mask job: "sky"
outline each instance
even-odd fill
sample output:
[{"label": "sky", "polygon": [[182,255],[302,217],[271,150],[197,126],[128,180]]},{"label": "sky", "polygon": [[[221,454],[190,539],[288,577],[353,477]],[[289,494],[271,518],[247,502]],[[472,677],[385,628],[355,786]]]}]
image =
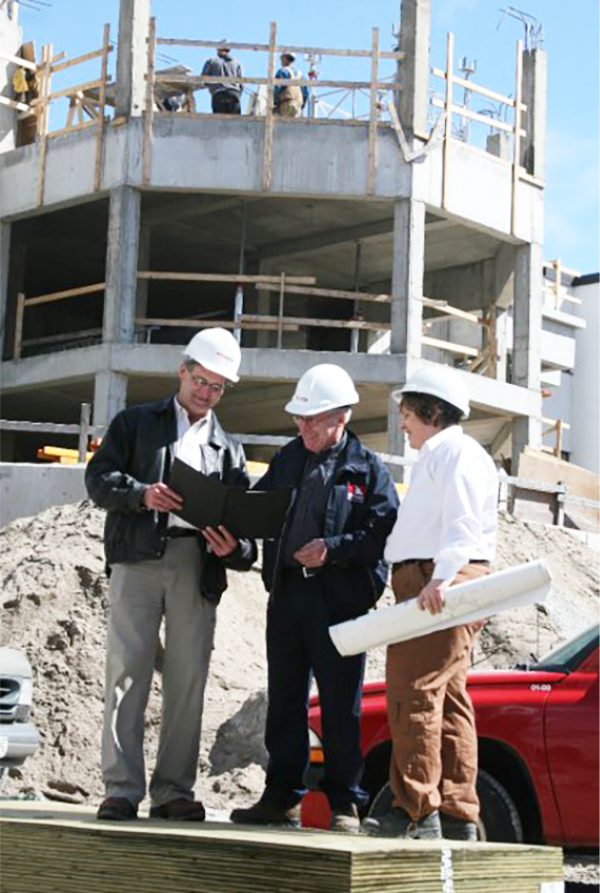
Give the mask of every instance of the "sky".
[{"label": "sky", "polygon": [[[543,24],[544,46],[548,54],[548,120],[547,124],[544,258],[560,258],[564,266],[585,274],[599,271],[598,163],[599,157],[599,100],[598,41],[600,3],[596,0],[514,0],[518,7]],[[371,45],[371,28],[379,27],[381,49],[394,49],[393,30],[399,20],[400,0],[310,0],[292,4],[276,4],[262,0],[229,0],[222,4],[201,3],[196,0],[152,0],[152,11],[157,19],[157,34],[164,37],[268,43],[270,20],[277,18],[279,42],[295,45],[366,49]],[[446,32],[455,34],[455,67],[463,56],[476,62],[474,82],[509,96],[514,95],[515,45],[524,35],[523,24],[500,10],[510,8],[500,0],[431,0],[431,65],[445,67]],[[117,37],[119,0],[43,0],[49,5],[38,11],[22,7],[19,16],[25,40],[35,40],[37,48],[51,41],[55,53],[64,50],[69,58],[101,46],[103,24],[110,21],[113,40]],[[321,78],[368,77],[368,71],[359,68],[361,62],[326,56],[321,65]],[[164,51],[199,74],[207,52],[202,49],[186,50],[167,47]],[[248,75],[264,73],[265,57],[255,53],[236,53]],[[486,106],[484,100],[472,107],[479,112]],[[95,70],[81,78],[97,76]],[[162,58],[160,65],[174,64]],[[204,90],[199,103],[206,102]]]}]

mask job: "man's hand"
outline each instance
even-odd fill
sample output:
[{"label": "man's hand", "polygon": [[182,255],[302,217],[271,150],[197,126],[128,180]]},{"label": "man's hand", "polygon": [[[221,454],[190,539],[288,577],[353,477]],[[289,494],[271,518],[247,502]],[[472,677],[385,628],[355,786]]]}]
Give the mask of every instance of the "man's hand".
[{"label": "man's hand", "polygon": [[417,605],[421,610],[425,610],[434,615],[440,613],[443,609],[445,605],[445,592],[449,585],[449,581],[445,581],[440,579],[432,579],[421,591],[417,598]]},{"label": "man's hand", "polygon": [[327,557],[327,547],[323,539],[314,539],[306,544],[293,555],[294,559],[307,568],[316,568],[321,567],[326,563]]},{"label": "man's hand", "polygon": [[225,557],[233,553],[238,548],[238,541],[224,526],[220,525],[217,529],[210,527],[204,528],[201,532],[207,542],[211,547],[213,553],[218,557]]},{"label": "man's hand", "polygon": [[159,482],[146,486],[143,496],[143,503],[146,508],[153,511],[166,512],[181,509],[183,505],[183,498],[164,483]]}]

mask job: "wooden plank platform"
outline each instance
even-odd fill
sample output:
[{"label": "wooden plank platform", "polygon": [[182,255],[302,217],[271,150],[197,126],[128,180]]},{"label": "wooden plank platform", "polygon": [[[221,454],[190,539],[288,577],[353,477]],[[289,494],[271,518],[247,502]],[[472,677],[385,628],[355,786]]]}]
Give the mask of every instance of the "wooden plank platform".
[{"label": "wooden plank platform", "polygon": [[0,875],[1,893],[191,893],[417,893],[497,893],[499,888],[509,893],[563,893],[562,850],[550,847],[478,843],[397,841],[305,830],[246,829],[226,823],[208,822],[196,825],[143,819],[127,823],[98,822],[92,808],[51,803],[6,801],[0,805],[2,869]]}]

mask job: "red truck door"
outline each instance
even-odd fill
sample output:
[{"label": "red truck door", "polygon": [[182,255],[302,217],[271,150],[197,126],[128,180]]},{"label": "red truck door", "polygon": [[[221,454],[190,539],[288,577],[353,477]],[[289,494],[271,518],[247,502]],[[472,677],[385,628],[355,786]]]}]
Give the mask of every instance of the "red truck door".
[{"label": "red truck door", "polygon": [[546,702],[545,721],[545,733],[548,763],[554,792],[564,831],[565,843],[575,846],[597,846],[599,822],[599,786],[598,782],[599,762],[598,704],[599,698],[598,669],[598,650],[596,649],[579,667],[568,675],[559,684],[554,684]]}]

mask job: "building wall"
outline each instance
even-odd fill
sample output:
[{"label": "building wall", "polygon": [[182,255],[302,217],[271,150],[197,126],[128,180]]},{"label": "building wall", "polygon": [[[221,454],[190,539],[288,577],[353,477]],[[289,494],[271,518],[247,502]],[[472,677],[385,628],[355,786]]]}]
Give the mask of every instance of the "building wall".
[{"label": "building wall", "polygon": [[571,293],[582,300],[582,304],[576,307],[573,312],[585,319],[587,324],[585,329],[578,330],[576,336],[576,362],[572,378],[571,432],[570,433],[571,457],[572,462],[600,474],[600,297],[600,284],[596,275],[595,281],[570,288]]}]

